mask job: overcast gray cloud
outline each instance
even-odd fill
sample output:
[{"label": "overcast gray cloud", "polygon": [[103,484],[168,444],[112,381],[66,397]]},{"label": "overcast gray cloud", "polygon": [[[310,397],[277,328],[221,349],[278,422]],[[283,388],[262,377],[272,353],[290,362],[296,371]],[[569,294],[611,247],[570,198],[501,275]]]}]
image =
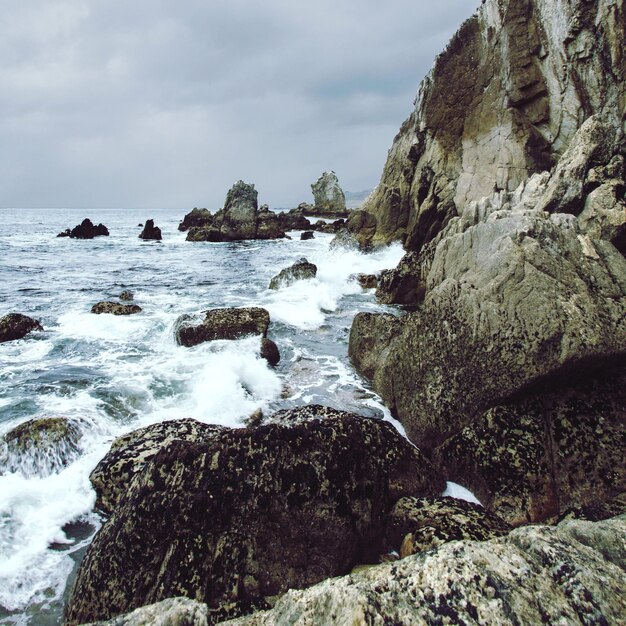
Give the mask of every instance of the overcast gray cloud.
[{"label": "overcast gray cloud", "polygon": [[444,0],[436,4],[407,0],[319,0],[307,3],[296,0],[71,0],[0,0],[0,206],[163,207],[220,206],[229,186],[239,178],[256,184],[262,202],[282,208],[310,199],[310,185],[324,169],[335,169],[344,188],[356,191],[376,185],[394,135],[409,112],[418,84],[454,31],[475,9],[479,0]]}]

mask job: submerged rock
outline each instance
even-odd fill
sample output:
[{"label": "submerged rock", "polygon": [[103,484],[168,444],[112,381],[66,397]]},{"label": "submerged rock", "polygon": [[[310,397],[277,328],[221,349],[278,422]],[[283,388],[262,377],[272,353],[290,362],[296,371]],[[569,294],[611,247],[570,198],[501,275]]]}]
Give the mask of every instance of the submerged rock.
[{"label": "submerged rock", "polygon": [[446,544],[437,549],[409,557],[397,563],[381,565],[343,578],[329,580],[302,591],[290,591],[277,601],[273,609],[230,621],[228,626],[273,626],[281,624],[340,626],[347,624],[393,624],[399,626],[412,626],[416,624],[463,624],[479,626],[513,626],[517,624],[620,624],[626,612],[626,600],[622,591],[626,584],[626,553],[623,540],[626,529],[626,517],[622,517],[596,523],[576,521],[566,522],[556,527],[535,526],[515,530],[505,537],[483,542],[465,541]]},{"label": "submerged rock", "polygon": [[132,301],[134,298],[134,293],[128,290],[125,290],[120,293],[119,298],[120,300],[125,301]]},{"label": "submerged rock", "polygon": [[307,261],[307,258],[301,258],[291,266],[280,271],[278,275],[274,276],[270,281],[269,288],[275,290],[285,286],[287,286],[299,280],[303,280],[315,278],[317,273],[317,266]]},{"label": "submerged rock", "polygon": [[17,472],[28,477],[43,477],[60,471],[79,457],[81,452],[80,441],[82,437],[82,431],[76,422],[63,417],[31,419],[17,426],[4,435],[0,441],[0,475],[9,472]]},{"label": "submerged rock", "polygon": [[139,236],[140,239],[147,240],[152,240],[161,241],[162,239],[161,229],[154,225],[154,220],[150,219],[147,220],[143,229]]},{"label": "submerged rock", "polygon": [[68,229],[57,235],[59,237],[66,237],[82,239],[92,239],[98,236],[109,236],[109,232],[106,226],[101,223],[96,226],[92,223],[90,219],[86,218],[81,224],[76,226],[72,230]]},{"label": "submerged rock", "polygon": [[115,439],[109,451],[92,472],[89,478],[97,495],[96,506],[103,512],[111,514],[130,487],[132,480],[159,451],[174,440],[188,441],[197,443],[207,441],[219,433],[226,431],[225,427],[205,424],[192,419],[182,419],[166,421],[136,430]]},{"label": "submerged rock", "polygon": [[138,313],[142,311],[141,307],[135,304],[122,304],[110,301],[102,301],[92,306],[91,313],[98,314],[111,314],[119,316],[125,316]]},{"label": "submerged rock", "polygon": [[314,239],[314,235],[313,231],[312,231],[308,230],[310,231],[305,231],[301,233],[300,239],[303,240],[309,240]]},{"label": "submerged rock", "polygon": [[280,353],[278,348],[275,342],[265,337],[264,336],[261,340],[260,356],[266,360],[271,366],[276,366],[280,361]]},{"label": "submerged rock", "polygon": [[364,289],[371,289],[376,288],[378,284],[379,278],[376,274],[368,274],[360,273],[356,275],[356,279],[360,286]]},{"label": "submerged rock", "polygon": [[66,609],[68,625],[112,617],[170,596],[185,595],[207,603],[215,617],[232,608],[240,612],[292,587],[303,587],[333,575],[346,573],[357,563],[377,556],[385,515],[395,500],[406,495],[436,495],[444,484],[427,459],[388,423],[325,408],[324,417],[288,425],[276,424],[221,432],[206,442],[173,441],[159,451],[131,483],[114,512],[95,537],[82,563]]},{"label": "submerged rock", "polygon": [[259,335],[266,337],[270,321],[269,313],[265,309],[257,307],[237,308],[229,308],[215,309],[204,312],[204,317],[188,315],[183,315],[178,318],[175,324],[174,330],[177,343],[189,347],[208,341],[223,339],[233,340],[250,335]]},{"label": "submerged rock", "polygon": [[336,174],[332,171],[328,172],[324,172],[320,177],[311,187],[314,198],[314,212],[318,214],[325,214],[346,213],[346,207],[345,196],[339,184]]},{"label": "submerged rock", "polygon": [[27,316],[17,313],[10,313],[0,318],[0,343],[20,339],[24,337],[31,332],[35,330],[43,330],[41,324],[36,320]]}]

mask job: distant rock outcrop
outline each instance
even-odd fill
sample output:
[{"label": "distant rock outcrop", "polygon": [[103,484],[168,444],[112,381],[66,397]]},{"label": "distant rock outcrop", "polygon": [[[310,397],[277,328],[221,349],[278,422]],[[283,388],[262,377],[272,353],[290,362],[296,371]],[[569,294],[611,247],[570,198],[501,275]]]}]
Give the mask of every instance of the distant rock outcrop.
[{"label": "distant rock outcrop", "polygon": [[287,223],[286,219],[271,211],[266,204],[259,208],[257,198],[258,194],[253,185],[238,181],[229,191],[226,197],[224,207],[214,215],[204,209],[200,210],[195,209],[185,217],[178,229],[182,230],[189,229],[187,240],[196,242],[203,241],[214,242],[259,239],[276,239],[285,237],[284,227]]},{"label": "distant rock outcrop", "polygon": [[[124,493],[114,511],[94,539],[82,561],[66,610],[67,623],[73,625],[112,617],[172,596],[183,595],[208,603],[213,619],[227,612],[245,612],[287,589],[307,586],[325,578],[349,572],[354,565],[378,557],[386,513],[399,498],[410,495],[428,496],[440,493],[444,483],[424,455],[397,432],[390,423],[317,406],[320,417],[298,420],[299,409],[287,410],[283,422],[248,428],[227,430],[201,442],[175,440],[168,443],[147,463]],[[316,406],[305,408],[316,416]]]},{"label": "distant rock outcrop", "polygon": [[142,311],[141,307],[135,304],[123,304],[111,301],[101,301],[92,306],[91,313],[96,314],[110,314],[118,316],[125,316],[138,313]]},{"label": "distant rock outcrop", "polygon": [[68,229],[58,234],[57,237],[65,237],[81,239],[92,239],[98,236],[109,236],[109,232],[106,226],[101,223],[96,226],[92,223],[90,219],[86,218],[81,224],[76,226],[72,230]]},{"label": "distant rock outcrop", "polygon": [[324,172],[316,182],[311,185],[312,192],[314,197],[314,211],[318,214],[326,214],[333,215],[337,213],[346,213],[346,205],[345,196],[340,186],[335,172],[331,171],[329,172]]},{"label": "distant rock outcrop", "polygon": [[147,220],[143,229],[139,236],[140,239],[147,240],[152,240],[161,241],[162,239],[161,229],[154,225],[154,220],[150,219]]},{"label": "distant rock outcrop", "polygon": [[0,318],[0,343],[20,339],[24,337],[29,333],[35,330],[43,330],[42,325],[36,320],[25,315],[17,313],[10,313]]}]

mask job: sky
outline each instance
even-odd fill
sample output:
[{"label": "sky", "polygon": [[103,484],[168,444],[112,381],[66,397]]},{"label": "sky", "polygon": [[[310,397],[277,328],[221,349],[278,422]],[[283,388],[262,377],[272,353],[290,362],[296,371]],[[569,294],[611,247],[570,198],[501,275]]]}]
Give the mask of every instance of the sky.
[{"label": "sky", "polygon": [[420,81],[460,24],[474,12],[480,0],[443,0],[433,3],[416,0],[262,0],[0,0],[0,207],[153,208],[221,207],[228,188],[239,179],[256,184],[260,202],[284,209],[312,199],[310,186],[324,170],[335,170],[344,189],[357,192],[377,185],[388,151],[403,120],[410,114]]}]

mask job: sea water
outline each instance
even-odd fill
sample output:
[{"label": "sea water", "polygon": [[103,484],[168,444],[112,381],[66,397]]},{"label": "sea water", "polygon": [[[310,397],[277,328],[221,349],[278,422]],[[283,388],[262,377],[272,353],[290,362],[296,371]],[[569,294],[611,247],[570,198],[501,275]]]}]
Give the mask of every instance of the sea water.
[{"label": "sea water", "polygon": [[[313,240],[301,241],[297,232],[288,240],[190,244],[176,228],[186,211],[4,209],[0,211],[0,316],[15,311],[38,319],[46,329],[19,341],[0,344],[0,436],[24,421],[39,417],[68,417],[82,428],[80,455],[60,472],[24,463],[20,472],[0,474],[0,624],[59,624],[62,620],[62,604],[77,563],[101,521],[93,511],[95,498],[88,475],[107,451],[112,440],[125,432],[163,420],[191,417],[204,422],[240,428],[258,408],[266,414],[284,408],[315,403],[391,420],[379,398],[355,372],[346,355],[351,322],[356,312],[389,310],[375,302],[372,290],[362,290],[353,275],[372,272],[396,266],[404,251],[397,244],[368,255],[347,249],[329,250],[331,235],[316,233]],[[282,359],[275,369],[259,357],[259,338],[211,342],[188,348],[176,345],[172,328],[179,315],[228,306],[262,306],[271,313],[270,337],[278,344]],[[275,290],[267,289],[271,277],[303,256],[318,267],[317,277]],[[127,317],[91,314],[89,309],[98,301],[116,299],[122,290],[130,290],[143,312]],[[57,233],[87,218],[107,225],[111,235],[86,241],[55,237]],[[163,242],[141,241],[139,224],[152,217],[163,232]]]}]

